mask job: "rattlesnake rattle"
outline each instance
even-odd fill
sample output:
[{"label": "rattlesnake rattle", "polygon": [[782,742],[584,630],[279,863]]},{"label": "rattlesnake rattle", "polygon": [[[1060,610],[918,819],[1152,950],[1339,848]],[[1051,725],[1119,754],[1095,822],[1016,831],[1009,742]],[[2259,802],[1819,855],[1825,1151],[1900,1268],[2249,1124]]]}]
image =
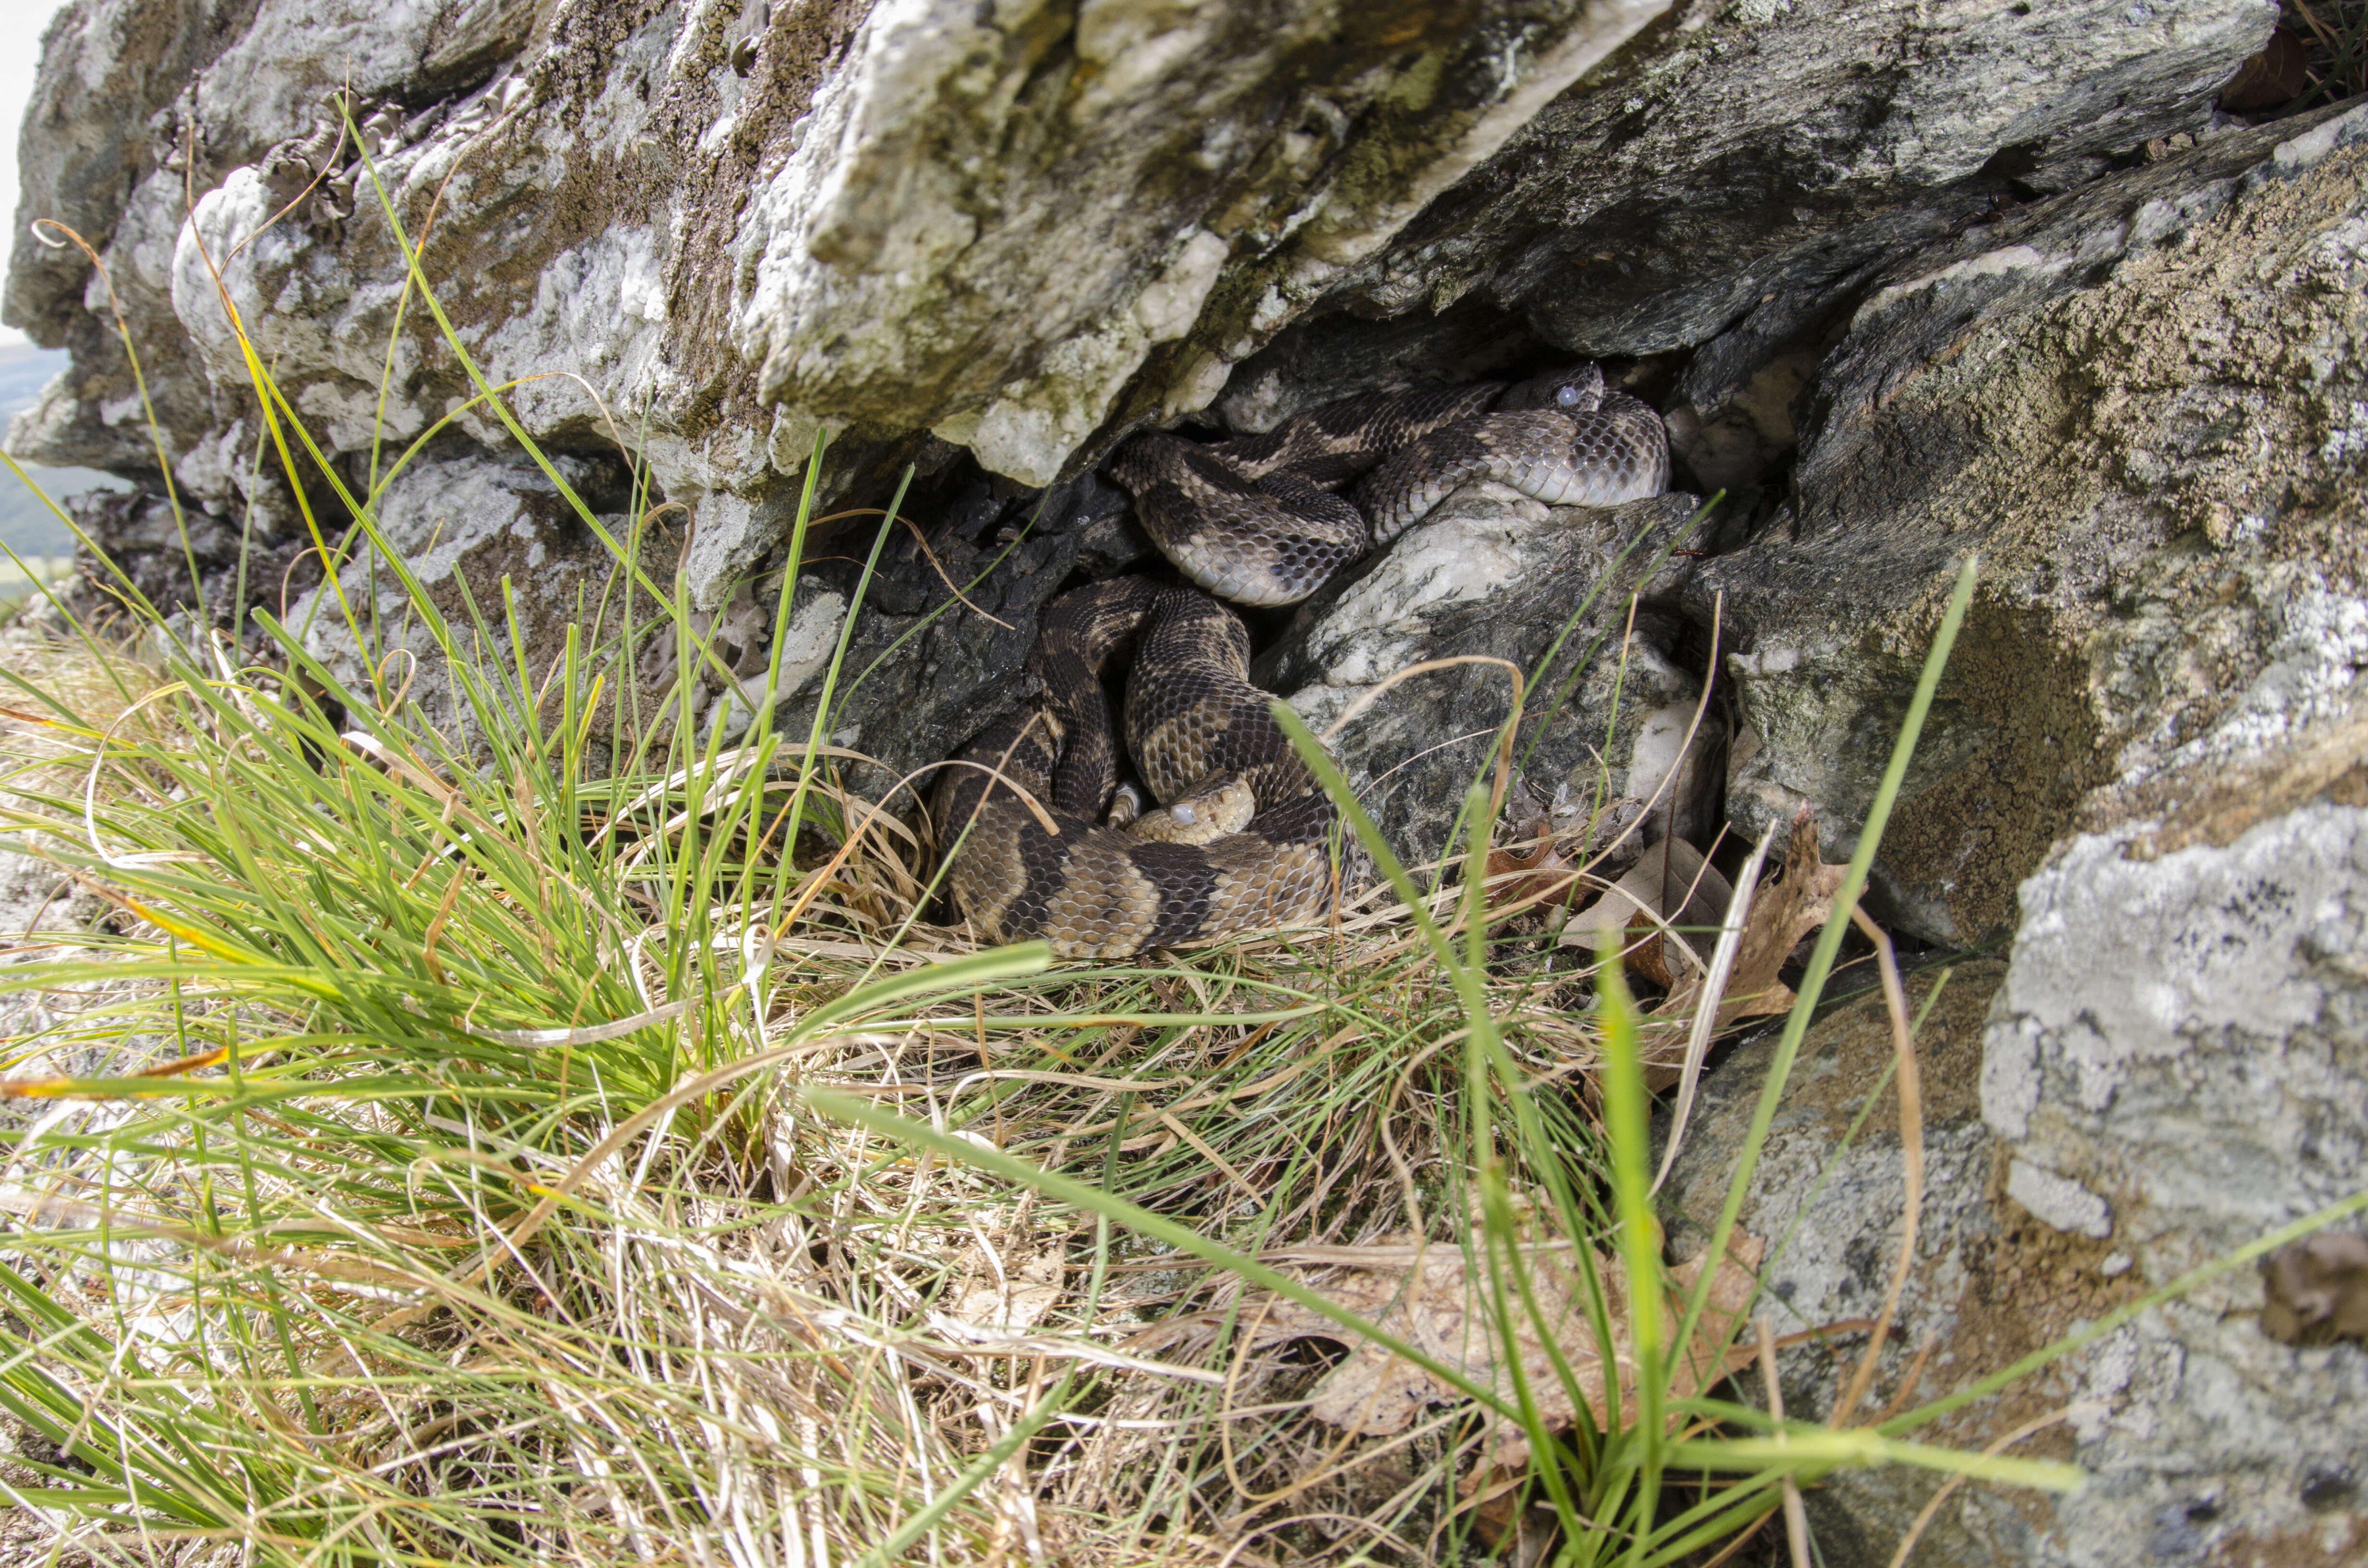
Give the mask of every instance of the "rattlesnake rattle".
[{"label": "rattlesnake rattle", "polygon": [[[981,939],[998,944],[1042,937],[1060,959],[1106,959],[1303,920],[1320,911],[1329,890],[1333,807],[1268,710],[1269,695],[1248,682],[1249,635],[1239,617],[1210,595],[1255,607],[1293,605],[1376,548],[1387,546],[1464,482],[1491,478],[1551,505],[1609,506],[1660,494],[1668,480],[1667,435],[1658,415],[1587,365],[1509,385],[1428,386],[1352,398],[1300,414],[1263,434],[1208,445],[1160,431],[1137,436],[1120,449],[1108,472],[1129,491],[1156,545],[1198,589],[1127,576],[1075,589],[1048,606],[1029,665],[1044,687],[1041,700],[970,741],[938,789],[934,814],[948,843],[968,827],[948,878],[953,897]],[[1127,801],[1105,821],[1118,781],[1117,749],[1101,679],[1132,649],[1124,716],[1129,748],[1160,808],[1130,821]],[[1045,819],[994,777],[996,772],[1034,797]]]}]

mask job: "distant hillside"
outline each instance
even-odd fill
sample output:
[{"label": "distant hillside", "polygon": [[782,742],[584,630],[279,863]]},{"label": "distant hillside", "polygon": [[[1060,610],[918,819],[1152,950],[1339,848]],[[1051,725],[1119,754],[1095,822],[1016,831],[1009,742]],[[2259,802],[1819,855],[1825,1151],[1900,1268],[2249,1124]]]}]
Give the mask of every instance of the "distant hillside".
[{"label": "distant hillside", "polygon": [[[42,501],[7,472],[0,469],[0,541],[22,555],[55,556],[70,553],[75,545],[72,535]],[[4,433],[8,420],[33,403],[47,382],[66,368],[71,357],[64,351],[20,346],[0,348],[0,433]],[[60,469],[26,464],[26,473],[54,500],[95,487],[130,488],[124,481],[85,468]]]}]

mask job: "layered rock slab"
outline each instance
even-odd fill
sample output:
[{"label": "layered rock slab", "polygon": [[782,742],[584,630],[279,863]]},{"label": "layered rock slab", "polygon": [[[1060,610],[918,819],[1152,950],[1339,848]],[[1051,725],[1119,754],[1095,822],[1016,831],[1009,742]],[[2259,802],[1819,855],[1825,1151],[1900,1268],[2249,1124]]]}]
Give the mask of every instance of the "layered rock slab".
[{"label": "layered rock slab", "polygon": [[[1901,1316],[1874,1397],[1903,1408],[1944,1394],[2362,1187],[2368,1092],[2360,949],[2362,716],[2361,451],[2364,116],[2334,113],[2224,138],[2029,209],[1886,270],[1805,397],[1796,509],[1756,540],[1702,565],[1685,593],[1726,587],[1745,643],[1726,665],[1739,712],[1729,815],[1748,825],[1808,798],[1843,804],[1837,856],[1873,783],[1957,560],[1978,548],[1987,574],[1879,863],[1895,915],[1937,941],[2012,932],[2011,961],[1988,972],[1977,1076],[1946,994],[1925,1039],[1929,1194]],[[2149,1309],[2083,1351],[1918,1435],[1974,1445],[2067,1410],[2020,1450],[2071,1458],[2093,1479],[2065,1498],[1969,1489],[1941,1509],[1921,1551],[1938,1562],[2108,1566],[2169,1562],[2348,1561],[2368,1540],[2359,1503],[2363,1351],[2349,1341],[2290,1347],[2260,1332],[2261,1279],[2242,1267]],[[1898,1137],[1883,1103],[1852,1138],[1843,1111],[1874,1092],[1890,1050],[1864,1001],[1811,1030],[1746,1203],[1745,1224],[1793,1234],[1768,1270],[1775,1300],[1805,1325],[1867,1314],[1899,1238]],[[1771,1048],[1763,1040],[1714,1073],[1668,1195],[1680,1255],[1715,1214]],[[1834,1477],[1810,1499],[1827,1562],[1884,1563],[1933,1489],[1933,1478],[1896,1470]],[[1851,1346],[1787,1354],[1788,1407],[1822,1415],[1849,1372]]]},{"label": "layered rock slab", "polygon": [[2188,154],[2087,186],[1907,257],[1884,272],[1806,395],[1794,504],[1745,547],[1703,563],[1687,591],[1698,617],[1720,591],[1737,627],[1726,665],[1741,720],[1729,789],[1730,819],[1747,834],[1813,800],[1838,859],[1852,846],[1959,562],[1980,554],[1984,585],[1928,725],[1876,871],[1886,914],[1929,941],[1971,945],[2012,927],[2015,887],[2099,789],[2123,789],[2182,762],[2258,747],[2324,707],[2368,659],[2361,504],[2368,377],[2364,233],[2368,116],[2357,111],[2215,138]]},{"label": "layered rock slab", "polygon": [[[401,441],[449,415],[484,444],[507,443],[420,310],[396,327],[404,268],[365,176],[347,221],[284,216],[268,167],[320,123],[322,97],[340,85],[397,109],[372,159],[463,342],[539,439],[573,450],[621,439],[702,525],[689,563],[700,605],[712,610],[785,531],[781,494],[821,429],[843,434],[835,483],[867,483],[936,432],[998,472],[1040,485],[1087,460],[1131,422],[1207,406],[1240,363],[1311,310],[1417,317],[1466,298],[1501,315],[1520,347],[1633,352],[1719,341],[1687,394],[1710,407],[1887,248],[1964,222],[1998,187],[1997,158],[2067,179],[2150,135],[2208,124],[2208,94],[2260,41],[2274,13],[2257,0],[2151,9],[1733,5],[1634,0],[1343,10],[1319,0],[1273,12],[1099,1],[973,9],[930,0],[544,8],[513,0],[372,7],[85,0],[63,14],[28,138],[27,220],[63,217],[97,246],[115,288],[97,288],[81,255],[20,240],[6,299],[9,319],[77,349],[77,367],[18,439],[47,460],[142,472],[152,454],[111,310],[123,307],[181,486],[220,514],[263,508],[271,538],[294,520],[273,482],[249,478],[261,433],[230,310],[334,456],[359,451],[371,426]],[[1269,422],[1281,409],[1252,374],[1234,403]],[[1292,399],[1352,392],[1298,378]]]},{"label": "layered rock slab", "polygon": [[[2213,94],[2271,31],[2276,8],[2254,0],[2139,7],[2107,0],[2044,7],[1984,0],[1934,6],[1900,0],[1787,0],[1782,4],[1690,0],[1553,101],[1501,149],[1371,255],[1338,267],[1319,213],[1288,250],[1222,289],[1194,342],[1232,358],[1268,347],[1237,371],[1225,403],[1234,415],[1267,420],[1352,390],[1369,355],[1329,348],[1346,319],[1388,318],[1409,358],[1465,353],[1464,335],[1519,336],[1588,356],[1639,356],[1695,349],[1673,403],[1715,422],[1763,369],[1847,301],[1896,253],[1973,223],[2000,200],[2090,179],[2149,139],[2210,128]],[[1277,335],[1266,321],[1289,322],[1302,304],[1311,315]]]},{"label": "layered rock slab", "polygon": [[[144,412],[110,330],[117,302],[142,355],[175,481],[210,510],[294,519],[275,481],[251,477],[262,426],[248,383],[250,344],[334,460],[413,437],[444,419],[491,449],[509,442],[416,297],[376,187],[405,226],[457,337],[537,440],[570,451],[624,445],[701,524],[689,562],[696,598],[712,610],[787,530],[781,497],[819,431],[849,432],[834,483],[867,483],[935,428],[1002,473],[1045,484],[1105,422],[1116,395],[1157,346],[1182,338],[1235,250],[1269,250],[1322,210],[1343,245],[1376,244],[1656,14],[1664,0],[1345,12],[1320,0],[1280,12],[1104,4],[972,7],[919,0],[864,6],[541,7],[508,3],[309,10],[273,0],[202,17],[162,0],[83,0],[52,32],[51,74],[28,138],[28,219],[63,215],[97,247],[112,295],[79,255],[25,241],[6,300],[10,319],[77,349],[77,365],[17,435],[22,449],[135,473],[154,466]],[[336,129],[321,101],[342,84],[385,122],[363,170],[348,143],[324,172],[355,189],[350,217],[283,187],[272,172]]]},{"label": "layered rock slab", "polygon": [[[2105,1245],[2050,1245],[2046,1227],[2000,1204],[1996,1139],[1982,1119],[1979,1088],[1985,1022],[2008,970],[2004,961],[1990,957],[1908,977],[1910,1015],[1925,1017],[1916,1043],[1925,1087],[1921,1120],[1927,1189],[1914,1267],[1873,1393],[1855,1417],[1863,1423],[1899,1398],[1902,1409],[1941,1395],[1982,1371],[2009,1363],[2128,1297],[2135,1284],[2125,1261],[2108,1274]],[[1885,1082],[1896,1053],[1883,999],[1870,990],[1830,1010],[1805,1037],[1738,1219],[1745,1233],[1769,1239],[1761,1309],[1780,1335],[1874,1316],[1884,1302],[1903,1235],[1905,1188],[1897,1095]],[[1774,1028],[1737,1048],[1704,1082],[1661,1199],[1671,1251],[1680,1259],[1700,1254],[1714,1226],[1777,1049]],[[1807,1493],[1819,1550],[1831,1568],[1881,1568],[1941,1478],[1930,1472],[1895,1468],[1839,1475]],[[2047,1517],[2030,1496],[1971,1488],[1936,1521],[1918,1559],[1965,1568],[1998,1568],[2029,1561]],[[1855,1370],[1863,1333],[1784,1351],[1782,1360],[1788,1415],[1823,1419]],[[1977,1449],[2065,1402],[2071,1388],[2058,1376],[2040,1379],[1918,1435],[1920,1439]],[[2060,1430],[2017,1452],[2065,1457],[2070,1443]],[[1934,1346],[1918,1385],[1900,1387],[1917,1351]],[[1670,1136],[1667,1116],[1656,1124],[1656,1155]]]}]

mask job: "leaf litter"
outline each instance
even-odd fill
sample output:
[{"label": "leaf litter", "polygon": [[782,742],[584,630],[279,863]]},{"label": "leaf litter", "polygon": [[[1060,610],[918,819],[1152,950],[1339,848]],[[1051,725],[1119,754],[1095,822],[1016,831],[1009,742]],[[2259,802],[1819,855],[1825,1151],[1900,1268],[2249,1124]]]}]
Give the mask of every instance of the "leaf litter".
[{"label": "leaf litter", "polygon": [[[1487,1260],[1452,1244],[1397,1235],[1365,1245],[1293,1250],[1315,1265],[1301,1271],[1309,1288],[1511,1402],[1514,1392]],[[1611,1423],[1613,1387],[1623,1418],[1633,1419],[1638,1393],[1625,1272],[1616,1256],[1595,1252],[1592,1265],[1609,1315],[1611,1346],[1600,1345],[1587,1315],[1588,1286],[1566,1243],[1524,1244],[1520,1258],[1537,1310],[1509,1309],[1519,1369],[1546,1427],[1561,1430],[1575,1424],[1581,1398],[1599,1429]],[[1463,1401],[1462,1391],[1369,1340],[1355,1340],[1348,1355],[1313,1389],[1310,1415],[1355,1436],[1387,1437],[1405,1431],[1430,1406]],[[1733,1332],[1750,1307],[1763,1248],[1757,1239],[1737,1236],[1715,1272],[1698,1329],[1668,1371],[1672,1397],[1687,1399],[1750,1362],[1755,1352]],[[1243,1309],[1252,1346],[1266,1347],[1304,1338],[1349,1339],[1341,1325],[1294,1301],[1261,1293]],[[1707,1257],[1668,1269],[1662,1293],[1662,1341],[1673,1341],[1686,1300]],[[1529,1437],[1518,1425],[1498,1419],[1482,1455],[1482,1467],[1520,1469],[1530,1459]],[[1555,1369],[1555,1350],[1576,1377],[1566,1383]]]}]

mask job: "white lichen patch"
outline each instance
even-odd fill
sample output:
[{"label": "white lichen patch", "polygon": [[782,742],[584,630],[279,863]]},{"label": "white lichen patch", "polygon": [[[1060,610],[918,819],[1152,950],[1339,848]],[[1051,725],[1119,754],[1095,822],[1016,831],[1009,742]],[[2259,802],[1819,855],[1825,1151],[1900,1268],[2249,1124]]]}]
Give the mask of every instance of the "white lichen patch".
[{"label": "white lichen patch", "polygon": [[2199,736],[2168,751],[2158,763],[2131,767],[2123,781],[2132,783],[2165,769],[2233,761],[2259,756],[2311,726],[2347,714],[2355,685],[2368,670],[2368,598],[2331,590],[2322,577],[2314,576],[2288,603],[2269,608],[2276,619],[2277,633],[2268,651],[2268,660],[2227,713]]},{"label": "white lichen patch", "polygon": [[2071,255],[2050,255],[2027,244],[2015,244],[1955,262],[1918,278],[1883,288],[1861,306],[1852,322],[1853,331],[1916,294],[2024,272],[2055,275],[2069,269],[2075,259]]}]

